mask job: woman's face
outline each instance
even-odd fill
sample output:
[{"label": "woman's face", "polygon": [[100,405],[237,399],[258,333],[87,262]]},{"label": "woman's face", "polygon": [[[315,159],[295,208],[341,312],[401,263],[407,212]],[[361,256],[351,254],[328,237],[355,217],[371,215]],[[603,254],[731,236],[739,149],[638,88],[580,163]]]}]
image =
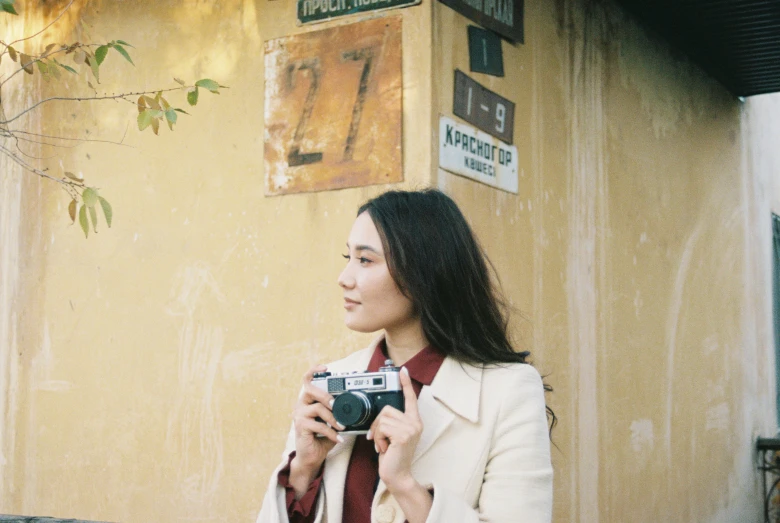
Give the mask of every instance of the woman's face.
[{"label": "woman's face", "polygon": [[355,220],[348,239],[347,248],[347,264],[337,280],[343,290],[346,327],[359,332],[373,332],[383,329],[389,331],[400,330],[414,323],[419,323],[419,319],[415,317],[411,300],[402,294],[390,274],[380,237],[376,227],[367,212],[363,212]]}]

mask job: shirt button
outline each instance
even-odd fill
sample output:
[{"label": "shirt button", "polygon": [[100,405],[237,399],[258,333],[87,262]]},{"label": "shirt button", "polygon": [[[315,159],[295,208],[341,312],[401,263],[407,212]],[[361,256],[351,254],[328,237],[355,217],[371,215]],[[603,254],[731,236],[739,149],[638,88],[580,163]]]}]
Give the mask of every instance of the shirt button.
[{"label": "shirt button", "polygon": [[376,518],[379,523],[392,523],[394,519],[395,514],[395,510],[393,506],[387,505],[378,505],[376,511]]}]

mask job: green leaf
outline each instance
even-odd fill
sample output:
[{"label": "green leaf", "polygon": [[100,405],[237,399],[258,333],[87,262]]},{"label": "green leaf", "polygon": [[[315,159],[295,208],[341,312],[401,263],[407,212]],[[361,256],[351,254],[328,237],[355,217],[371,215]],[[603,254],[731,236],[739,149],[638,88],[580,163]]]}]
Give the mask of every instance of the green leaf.
[{"label": "green leaf", "polygon": [[117,40],[116,43],[133,48],[135,47],[125,41],[121,40]]},{"label": "green leaf", "polygon": [[96,224],[97,226],[97,215],[95,207],[94,206],[88,208],[92,222],[94,232],[97,233]]},{"label": "green leaf", "polygon": [[26,73],[33,74],[33,58],[23,53],[20,53],[20,64]]},{"label": "green leaf", "polygon": [[79,64],[83,64],[86,62],[87,56],[86,52],[84,50],[80,49],[74,53],[73,58],[74,63]]},{"label": "green leaf", "polygon": [[48,67],[44,62],[40,60],[36,62],[39,70],[42,74],[47,74],[48,72]]},{"label": "green leaf", "polygon": [[60,66],[70,72],[74,74],[78,74],[76,70],[71,67],[64,64],[59,63]]},{"label": "green leaf", "polygon": [[112,47],[117,51],[129,62],[133,65],[134,65],[134,63],[131,58],[127,51],[120,45],[116,44]]},{"label": "green leaf", "polygon": [[112,208],[108,201],[102,197],[98,196],[99,201],[103,211],[107,225],[110,229],[112,223],[112,219],[113,215]]},{"label": "green leaf", "polygon": [[142,131],[146,129],[150,125],[153,118],[151,114],[151,110],[145,109],[138,114],[137,121],[139,130]]},{"label": "green leaf", "polygon": [[188,113],[182,109],[178,108],[173,109],[177,112],[189,115],[189,113]]},{"label": "green leaf", "polygon": [[182,80],[176,77],[174,77],[174,81],[181,85],[182,87],[186,86],[185,82]]},{"label": "green leaf", "polygon": [[168,121],[172,124],[174,124],[177,122],[177,118],[178,116],[176,112],[173,108],[170,108],[165,111],[165,116]]},{"label": "green leaf", "polygon": [[163,111],[156,109],[146,109],[138,114],[137,120],[139,129],[141,132],[149,126],[154,124],[152,123],[163,116]]},{"label": "green leaf", "polygon": [[109,47],[106,45],[102,45],[97,48],[95,52],[95,56],[97,63],[98,66],[102,64],[108,52]]},{"label": "green leaf", "polygon": [[82,183],[83,183],[83,177],[79,174],[75,174],[71,172],[65,171],[64,174],[69,178],[77,182]]},{"label": "green leaf", "polygon": [[217,93],[219,88],[219,84],[211,79],[201,79],[194,84],[198,87],[202,87],[212,92],[213,93]]},{"label": "green leaf", "polygon": [[72,221],[72,223],[75,223],[76,216],[77,202],[74,198],[69,205],[68,210],[69,215]]},{"label": "green leaf", "polygon": [[14,5],[15,0],[0,0],[0,9],[5,12],[15,15],[19,15],[18,14],[15,9],[13,3]]},{"label": "green leaf", "polygon": [[89,60],[89,64],[92,72],[97,82],[99,83],[99,65],[98,65],[96,60]]},{"label": "green leaf", "polygon": [[83,190],[82,195],[82,199],[85,206],[92,208],[97,204],[98,200],[98,193],[93,189],[88,187]]},{"label": "green leaf", "polygon": [[87,218],[86,210],[86,206],[82,205],[79,211],[79,221],[86,238],[88,237],[89,230],[89,226]]},{"label": "green leaf", "polygon": [[188,103],[192,106],[196,106],[198,99],[198,93],[199,91],[197,87],[196,87],[187,92],[187,99]]}]

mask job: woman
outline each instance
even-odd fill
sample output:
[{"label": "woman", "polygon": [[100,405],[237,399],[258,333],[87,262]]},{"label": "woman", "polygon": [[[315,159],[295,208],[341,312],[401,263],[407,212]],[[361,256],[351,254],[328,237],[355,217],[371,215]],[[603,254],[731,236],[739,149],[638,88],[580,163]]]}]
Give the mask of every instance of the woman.
[{"label": "woman", "polygon": [[[457,204],[438,190],[386,192],[361,206],[347,241],[346,266],[337,281],[344,291],[345,324],[358,332],[384,331],[381,337],[367,348],[329,365],[316,367],[306,372],[282,463],[274,473],[257,522],[401,523],[550,522],[552,507],[552,472],[543,385],[538,372],[524,361],[528,353],[516,353],[509,342],[503,306],[491,282],[486,260]],[[340,426],[331,412],[332,396],[310,384],[315,372],[376,371],[388,356],[401,370],[405,412],[385,406],[365,436],[339,435]]]}]

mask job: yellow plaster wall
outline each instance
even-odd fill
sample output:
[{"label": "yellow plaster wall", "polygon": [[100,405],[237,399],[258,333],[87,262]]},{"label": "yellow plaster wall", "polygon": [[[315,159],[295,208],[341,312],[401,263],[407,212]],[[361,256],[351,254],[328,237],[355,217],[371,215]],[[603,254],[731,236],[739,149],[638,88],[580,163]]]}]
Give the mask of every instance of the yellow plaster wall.
[{"label": "yellow plaster wall", "polygon": [[[230,87],[217,97],[204,92],[190,116],[181,116],[174,133],[162,128],[158,137],[135,129],[135,106],[124,103],[48,105],[39,130],[50,135],[75,129],[78,135],[124,142],[125,146],[92,143],[59,151],[66,169],[83,174],[114,206],[114,227],[108,231],[102,223],[87,241],[67,217],[68,198],[60,189],[19,173],[3,174],[3,198],[17,209],[4,225],[4,255],[13,269],[2,273],[15,290],[3,299],[4,372],[17,376],[2,389],[9,409],[2,422],[5,448],[1,513],[17,513],[116,521],[254,521],[270,474],[279,458],[301,374],[309,367],[363,347],[370,337],[355,335],[343,326],[337,277],[343,265],[344,244],[358,205],[385,186],[267,198],[263,195],[263,41],[277,37],[324,28],[331,24],[296,27],[294,2],[286,0],[231,1],[210,2],[100,2],[81,12],[94,40],[124,39],[134,45],[135,69],[117,55],[108,57],[100,72],[106,92],[174,84],[172,78],[213,78]],[[423,186],[430,177],[430,3],[390,13],[402,17],[404,98],[403,135],[404,186]],[[53,91],[27,83],[22,98],[28,100]],[[41,27],[41,19],[31,21],[26,29]],[[186,107],[183,95],[168,97]],[[34,9],[33,2],[21,3],[21,10]],[[71,80],[69,87],[88,94]],[[84,42],[85,33],[71,35]]]},{"label": "yellow plaster wall", "polygon": [[[2,164],[0,197],[0,336],[3,406],[0,511],[117,521],[254,521],[269,473],[278,460],[299,375],[312,364],[347,353],[368,341],[342,327],[337,279],[343,245],[357,206],[384,186],[269,198],[263,196],[263,41],[325,26],[296,27],[292,0],[244,0],[167,2],[99,2],[80,11],[95,39],[121,38],[136,45],[134,69],[116,56],[103,67],[104,89],[152,88],[172,77],[212,77],[231,88],[218,97],[203,93],[190,118],[182,116],[175,132],[137,133],[134,106],[54,104],[26,124],[47,134],[88,128],[91,136],[125,142],[129,147],[93,143],[60,152],[66,166],[85,175],[115,206],[115,225],[85,239],[66,217],[67,198],[60,190]],[[776,102],[767,96],[743,104],[608,3],[526,1],[526,45],[503,44],[506,79],[469,75],[517,104],[514,134],[520,157],[520,193],[514,196],[436,169],[438,115],[452,115],[452,69],[468,71],[466,19],[440,4],[424,0],[423,5],[391,12],[403,16],[405,188],[437,183],[462,205],[498,269],[509,299],[527,318],[514,321],[514,333],[556,390],[549,398],[561,421],[554,433],[555,521],[759,521],[760,500],[751,455],[753,437],[774,431],[767,217],[774,195]],[[18,107],[52,88],[32,83],[12,94]],[[27,32],[43,20],[26,20]]]},{"label": "yellow plaster wall", "polygon": [[[525,45],[503,44],[505,79],[469,72],[476,81],[516,103],[514,138],[519,153],[520,187],[518,195],[498,191],[444,171],[437,171],[437,183],[465,207],[502,277],[506,292],[529,320],[516,322],[515,330],[556,392],[548,397],[561,422],[554,432],[555,521],[760,521],[761,499],[752,451],[756,434],[774,434],[768,218],[777,158],[771,136],[777,136],[775,98],[742,103],[614,6],[605,2],[525,2]],[[437,113],[452,116],[453,69],[468,71],[467,19],[438,3],[435,8]]]}]

